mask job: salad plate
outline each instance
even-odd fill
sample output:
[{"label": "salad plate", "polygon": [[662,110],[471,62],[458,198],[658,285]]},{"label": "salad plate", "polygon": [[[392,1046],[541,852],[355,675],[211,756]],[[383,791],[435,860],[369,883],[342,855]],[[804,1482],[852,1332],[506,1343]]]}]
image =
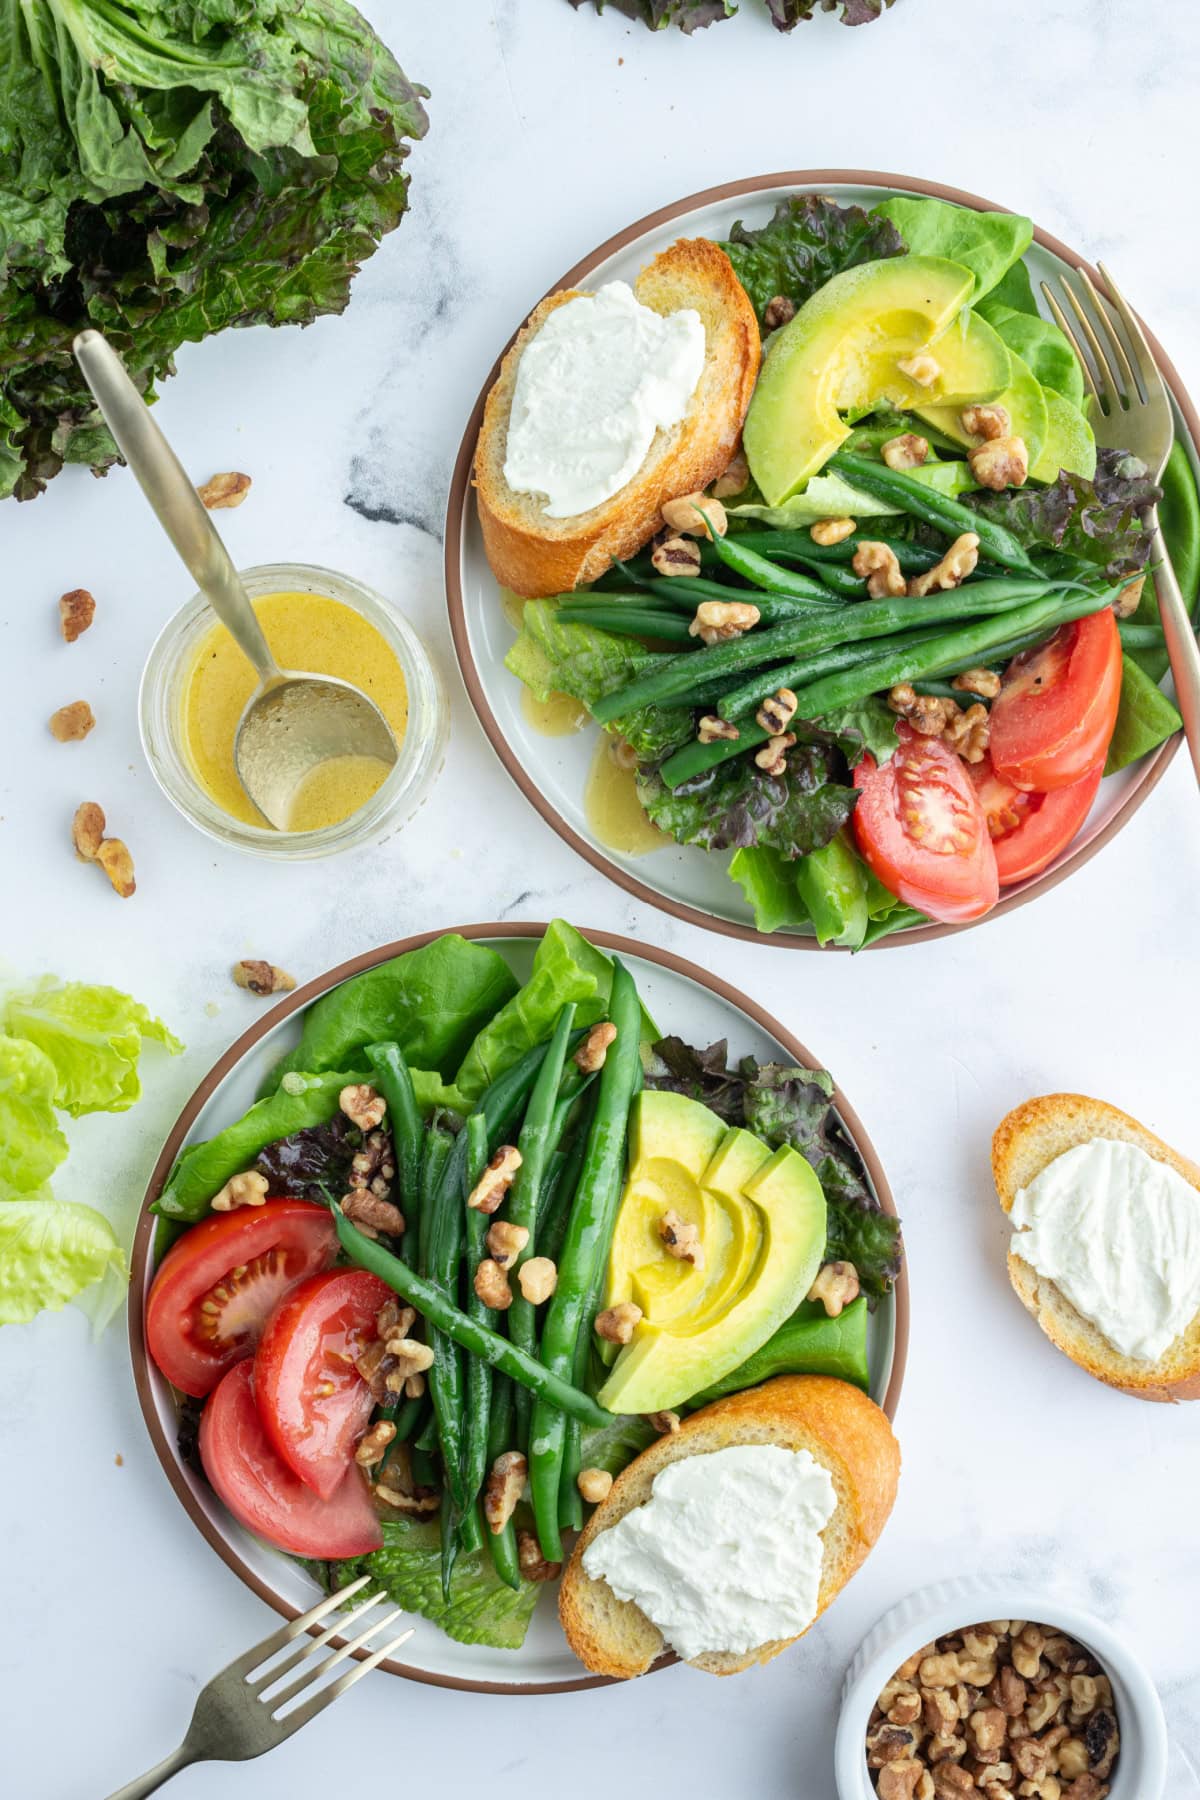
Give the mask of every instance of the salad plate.
[{"label": "salad plate", "polygon": [[[136,1389],[152,1443],[176,1496],[203,1537],[251,1589],[287,1618],[295,1618],[313,1603],[317,1584],[304,1567],[237,1524],[179,1446],[178,1396],[147,1351],[146,1303],[156,1270],[156,1216],[149,1209],[162,1193],[182,1151],[239,1120],[260,1094],[264,1078],[298,1040],[306,1007],[353,977],[447,935],[438,930],[365,952],[299,989],[238,1039],[210,1070],[182,1111],[163,1148],[151,1177],[134,1241],[128,1322]],[[822,1066],[800,1041],[760,1006],[721,979],[665,951],[601,932],[588,932],[591,945],[619,956],[635,978],[645,1008],[661,1032],[704,1046],[726,1038],[731,1060],[747,1056],[817,1068]],[[454,1641],[434,1625],[417,1619],[409,1660],[384,1662],[389,1672],[432,1684],[483,1692],[525,1693],[558,1692],[602,1684],[604,1678],[587,1674],[575,1660],[561,1634],[551,1587],[539,1599],[521,1649],[513,1651]],[[894,1285],[869,1318],[867,1353],[871,1396],[893,1419],[903,1380],[908,1334],[908,1279],[904,1262]],[[527,978],[545,925],[507,922],[452,928],[458,935],[499,952],[519,982]],[[893,1200],[877,1154],[843,1091],[833,1088],[834,1115],[861,1160],[868,1184],[882,1211],[895,1215]]]},{"label": "salad plate", "polygon": [[[497,755],[526,798],[565,841],[624,890],[672,915],[732,937],[800,949],[818,948],[811,926],[787,925],[770,933],[756,928],[754,909],[728,876],[729,854],[651,837],[624,848],[587,799],[599,733],[590,719],[582,731],[551,723],[504,661],[516,639],[516,616],[489,565],[474,496],[472,465],[486,400],[500,367],[497,362],[466,425],[451,487],[447,518],[445,573],[452,635],[469,698]],[[767,224],[780,202],[809,194],[868,208],[892,196],[925,197],[989,214],[1004,211],[994,202],[935,183],[869,171],[817,170],[782,173],[718,185],[650,214],[603,243],[566,273],[551,292],[578,286],[591,291],[612,280],[632,283],[651,260],[682,238],[727,239],[736,220],[752,231]],[[1157,784],[1179,744],[1178,734],[1103,781],[1086,820],[1065,848],[1042,871],[1004,887],[988,917],[1012,910],[1067,876],[1112,838]],[[1094,273],[1075,251],[1038,228],[1023,259],[1034,289],[1074,272]],[[1151,336],[1150,340],[1172,397],[1177,439],[1194,475],[1200,468],[1200,418],[1171,363]],[[960,927],[946,923],[922,922],[868,935],[867,945],[923,941]]]}]

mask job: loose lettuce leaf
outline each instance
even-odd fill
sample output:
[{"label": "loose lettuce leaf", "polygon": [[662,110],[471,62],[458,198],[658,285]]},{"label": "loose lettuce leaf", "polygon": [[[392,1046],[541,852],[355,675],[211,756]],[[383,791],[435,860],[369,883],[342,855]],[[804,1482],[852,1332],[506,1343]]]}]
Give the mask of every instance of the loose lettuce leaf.
[{"label": "loose lettuce leaf", "polygon": [[1031,279],[1028,268],[1023,260],[1017,260],[1012,265],[990,291],[979,310],[987,317],[990,306],[1002,306],[1031,317],[1040,317]]},{"label": "loose lettuce leaf", "polygon": [[[780,200],[768,225],[752,229],[737,221],[722,245],[761,322],[765,308],[774,297],[786,296],[798,309],[832,277],[858,264],[903,255],[906,246],[899,232],[886,220],[874,217],[857,205],[843,206],[824,196],[807,195]],[[779,7],[779,12],[793,11],[792,25],[803,15],[793,4]]]},{"label": "loose lettuce leaf", "polygon": [[343,1086],[369,1078],[361,1072],[323,1072],[306,1076],[292,1070],[278,1091],[256,1103],[238,1120],[211,1138],[185,1148],[170,1173],[153,1210],[167,1217],[193,1222],[207,1213],[210,1200],[231,1176],[252,1165],[265,1147],[305,1129],[326,1124],[338,1113],[338,1097]]},{"label": "loose lettuce leaf", "polygon": [[59,980],[49,975],[32,987],[10,994],[4,1008],[4,1026],[11,1035],[35,1043],[51,1061],[56,1073],[55,1104],[75,1118],[98,1111],[121,1112],[132,1106],[142,1094],[138,1066],[143,1040],[160,1041],[172,1055],[181,1053],[184,1045],[139,1002],[113,988]]},{"label": "loose lettuce leaf", "polygon": [[42,1194],[0,1204],[0,1325],[27,1322],[44,1310],[56,1311],[77,1300],[92,1319],[96,1331],[103,1329],[122,1302],[129,1274],[124,1255],[107,1220],[89,1206],[56,1200],[46,1192]]},{"label": "loose lettuce leaf", "polygon": [[372,1588],[383,1588],[393,1603],[407,1612],[420,1614],[458,1642],[515,1650],[522,1646],[542,1585],[523,1581],[516,1591],[499,1581],[487,1550],[459,1556],[453,1569],[448,1600],[442,1594],[439,1528],[436,1522],[388,1521],[382,1523],[383,1547],[365,1556],[331,1563],[310,1563],[306,1565],[329,1591],[337,1591],[364,1575],[370,1575]]},{"label": "loose lettuce leaf", "polygon": [[687,1403],[690,1410],[784,1374],[822,1374],[850,1382],[869,1392],[869,1367],[867,1353],[868,1302],[860,1297],[835,1318],[829,1318],[821,1304],[804,1301],[767,1342],[743,1364],[709,1388],[691,1398]]},{"label": "loose lettuce leaf", "polygon": [[1111,580],[1135,575],[1147,564],[1152,540],[1145,524],[1145,512],[1160,497],[1160,490],[1140,460],[1126,452],[1100,448],[1093,480],[1063,471],[1051,486],[992,493],[982,490],[969,496],[966,502],[983,515],[1007,528],[1025,548],[1059,550],[1102,567]]},{"label": "loose lettuce leaf", "polygon": [[645,1084],[658,1091],[674,1092],[703,1104],[729,1124],[742,1126],[745,1121],[745,1078],[742,1072],[728,1066],[728,1040],[719,1040],[703,1049],[692,1046],[678,1036],[668,1036],[653,1043]]},{"label": "loose lettuce leaf", "polygon": [[823,716],[820,722],[823,727],[836,735],[845,748],[848,759],[853,767],[860,761],[864,752],[869,752],[879,764],[888,761],[896,749],[896,716],[879,696],[872,695]]},{"label": "loose lettuce leaf", "polygon": [[772,778],[747,758],[731,759],[695,782],[671,791],[654,772],[644,771],[638,777],[638,795],[650,820],[678,842],[716,850],[768,845],[790,859],[822,847],[848,820],[855,804],[855,790],[835,780],[836,757],[821,746],[799,744],[789,753],[786,775]]},{"label": "loose lettuce leaf", "polygon": [[[812,477],[803,491],[775,508],[750,501],[728,509],[731,517],[755,519],[769,526],[784,529],[806,526],[826,517],[850,516],[859,519],[894,516],[888,504],[861,492],[837,474],[830,473]],[[949,497],[956,498],[972,489],[976,485],[966,462],[948,460],[929,463],[907,472],[911,477]]]},{"label": "loose lettuce leaf", "polygon": [[842,831],[822,849],[800,859],[795,866],[796,885],[821,947],[831,942],[854,951],[862,945],[869,922],[867,899],[868,872],[852,843],[848,832]]},{"label": "loose lettuce leaf", "polygon": [[756,930],[769,933],[785,929],[799,930],[810,922],[808,911],[801,899],[795,876],[804,859],[797,863],[790,862],[776,850],[761,845],[737,850],[730,861],[728,875],[741,889],[754,914]]},{"label": "loose lettuce leaf", "polygon": [[1119,710],[1105,765],[1105,774],[1109,775],[1140,759],[1182,728],[1182,719],[1174,704],[1127,654],[1123,659],[1123,672]]},{"label": "loose lettuce leaf", "polygon": [[911,253],[947,259],[969,268],[976,278],[971,304],[977,304],[1024,254],[1032,242],[1033,221],[1020,216],[994,212],[980,212],[928,197],[893,195],[874,207],[872,216],[890,221],[900,232]]},{"label": "loose lettuce leaf", "polygon": [[[529,601],[524,608],[522,629],[505,658],[505,666],[543,701],[555,692],[566,693],[590,709],[597,701],[668,658],[647,650],[635,641],[569,619],[553,601]],[[692,711],[684,707],[652,706],[614,720],[607,729],[630,743],[640,756],[658,759],[691,737],[693,729]]]},{"label": "loose lettuce leaf", "polygon": [[455,1087],[469,1104],[530,1049],[549,1038],[563,1005],[576,1001],[576,1022],[582,1026],[602,1018],[611,988],[612,970],[611,960],[595,948],[565,920],[551,921],[535,953],[530,977],[477,1036],[455,1077]]},{"label": "loose lettuce leaf", "polygon": [[885,9],[893,5],[893,0],[765,0],[775,29],[789,33],[797,23],[812,19],[818,11],[829,12],[839,11],[840,22],[851,27],[871,22],[881,17]]},{"label": "loose lettuce leaf", "polygon": [[278,1063],[267,1084],[273,1088],[287,1071],[317,1072],[354,1066],[354,1058],[370,1043],[396,1041],[412,1068],[436,1071],[449,1081],[477,1033],[514,992],[518,983],[497,951],[454,934],[447,934],[346,981],[307,1008],[299,1043]]},{"label": "loose lettuce leaf", "polygon": [[68,1155],[67,1141],[58,1125],[53,1108],[58,1076],[52,1061],[33,1043],[0,1035],[0,1200],[9,1200],[39,1189]]},{"label": "loose lettuce leaf", "polygon": [[[600,13],[608,6],[625,17],[641,22],[656,31],[675,25],[687,35],[734,15],[738,9],[732,0],[569,0],[575,10],[590,2]],[[778,31],[789,32],[799,21],[811,19],[817,11],[839,11],[841,23],[852,26],[869,22],[881,16],[884,9],[893,4],[893,0],[766,0],[767,10]]]},{"label": "loose lettuce leaf", "polygon": [[977,310],[996,331],[1010,350],[1023,360],[1042,387],[1056,391],[1078,409],[1083,411],[1085,394],[1081,367],[1073,349],[1065,335],[1055,323],[1004,304],[989,296]]}]

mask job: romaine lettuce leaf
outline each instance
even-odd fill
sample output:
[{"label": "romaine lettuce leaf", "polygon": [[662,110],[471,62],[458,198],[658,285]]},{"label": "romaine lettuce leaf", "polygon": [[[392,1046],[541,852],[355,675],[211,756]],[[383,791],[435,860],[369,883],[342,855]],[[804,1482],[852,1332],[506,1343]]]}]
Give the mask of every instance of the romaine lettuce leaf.
[{"label": "romaine lettuce leaf", "polygon": [[53,1063],[35,1044],[0,1035],[0,1201],[31,1193],[41,1187],[68,1155],[67,1141],[58,1124],[52,1107],[58,1079]]},{"label": "romaine lettuce leaf", "polygon": [[900,233],[912,254],[948,259],[970,269],[976,279],[971,304],[977,304],[998,283],[1031,245],[1033,232],[1032,221],[1019,215],[975,210],[924,196],[892,195],[874,207],[872,217],[890,221]]},{"label": "romaine lettuce leaf", "polygon": [[476,1037],[455,1078],[455,1087],[470,1105],[486,1088],[533,1047],[549,1038],[563,1005],[576,1001],[576,1022],[582,1027],[603,1017],[611,987],[612,962],[563,919],[551,920],[535,954],[529,979]]},{"label": "romaine lettuce leaf", "polygon": [[[543,701],[555,692],[565,693],[588,707],[669,657],[647,650],[637,642],[572,620],[552,601],[529,601],[524,608],[522,629],[505,658],[505,666]],[[692,711],[684,707],[651,706],[611,722],[609,732],[628,741],[641,757],[658,759],[691,737],[693,729]]]},{"label": "romaine lettuce leaf", "polygon": [[[725,250],[761,321],[767,305],[778,295],[790,299],[797,309],[834,276],[863,263],[903,255],[906,246],[899,232],[887,220],[872,216],[858,205],[844,206],[822,195],[787,197],[779,202],[768,224],[752,229],[736,221],[721,248]],[[792,25],[801,16],[792,3]]]},{"label": "romaine lettuce leaf", "polygon": [[97,1332],[103,1329],[122,1302],[129,1274],[125,1258],[108,1221],[89,1206],[56,1200],[47,1193],[0,1204],[0,1325],[26,1323],[43,1310],[59,1310],[71,1301],[78,1301],[90,1315]]},{"label": "romaine lettuce leaf", "polygon": [[121,1112],[132,1106],[142,1093],[138,1067],[143,1041],[160,1041],[172,1055],[182,1053],[182,1043],[140,1003],[110,987],[63,981],[49,975],[30,988],[10,994],[4,1006],[4,1026],[10,1034],[36,1044],[47,1055],[56,1072],[55,1104],[75,1118],[98,1111]]},{"label": "romaine lettuce leaf", "polygon": [[439,1527],[435,1522],[388,1520],[382,1523],[383,1547],[363,1557],[328,1563],[305,1564],[330,1592],[344,1587],[365,1574],[371,1577],[372,1587],[381,1587],[398,1607],[426,1618],[458,1642],[515,1650],[522,1646],[542,1585],[523,1581],[516,1591],[499,1581],[487,1550],[459,1556],[452,1572],[448,1601],[442,1594]]}]

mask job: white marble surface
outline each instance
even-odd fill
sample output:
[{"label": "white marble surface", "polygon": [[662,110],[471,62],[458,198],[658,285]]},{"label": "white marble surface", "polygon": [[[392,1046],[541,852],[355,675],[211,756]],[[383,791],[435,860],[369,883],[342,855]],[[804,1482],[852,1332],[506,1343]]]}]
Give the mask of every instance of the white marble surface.
[{"label": "white marble surface", "polygon": [[[147,1057],[147,1098],[133,1114],[78,1125],[59,1191],[101,1205],[128,1234],[158,1141],[201,1073],[257,1010],[228,980],[231,959],[262,954],[307,977],[357,949],[421,928],[509,914],[628,930],[718,969],[776,1011],[837,1070],[882,1151],[905,1216],[915,1306],[908,1383],[898,1419],[906,1466],[895,1516],[869,1566],[805,1643],[765,1671],[725,1684],[680,1669],[628,1689],[508,1703],[373,1679],[283,1750],[251,1768],[188,1771],[181,1795],[317,1796],[362,1770],[377,1793],[608,1796],[634,1790],[766,1800],[831,1800],[830,1750],[838,1684],[853,1649],[879,1612],[911,1588],[947,1572],[1008,1568],[1073,1592],[1140,1643],[1162,1689],[1176,1746],[1169,1800],[1200,1794],[1200,1657],[1195,1628],[1200,1411],[1143,1407],[1094,1385],[1048,1347],[1011,1295],[986,1157],[990,1130],[1008,1107],[1033,1092],[1072,1087],[1111,1098],[1196,1154],[1194,897],[1200,885],[1196,794],[1183,756],[1116,844],[1038,904],[967,936],[850,961],[730,944],[635,906],[576,859],[531,812],[496,765],[457,688],[443,619],[439,535],[444,491],[463,418],[494,352],[536,297],[587,248],[640,213],[714,181],[768,170],[839,164],[910,171],[993,194],[1114,267],[1195,386],[1200,384],[1194,305],[1200,266],[1188,192],[1200,66],[1200,23],[1191,4],[1144,9],[1122,0],[901,0],[886,21],[854,34],[825,17],[781,41],[755,12],[690,41],[535,0],[376,0],[372,11],[410,71],[433,87],[431,134],[412,156],[414,211],[362,275],[349,315],[301,333],[235,334],[184,353],[159,413],[197,479],[234,465],[255,478],[249,504],[221,519],[238,560],[309,559],[348,569],[397,599],[427,636],[453,687],[454,741],[434,802],[378,856],[286,869],[220,852],[176,818],[142,766],[133,707],[138,668],[161,621],[189,592],[128,476],[64,475],[37,504],[0,511],[0,821],[5,977],[50,970],[117,983],[161,1010],[190,1046],[178,1063]],[[271,1626],[271,1617],[201,1543],[170,1494],[142,1430],[119,1325],[95,1347],[74,1312],[0,1334],[0,1530],[5,1568],[3,1791],[18,1800],[96,1800],[177,1740],[199,1681]],[[124,904],[69,854],[69,817],[79,798],[97,797],[135,852],[140,891]],[[99,598],[95,629],[70,649],[56,637],[57,594],[82,583]],[[57,747],[44,732],[52,708],[88,696],[101,723],[83,746]]]}]

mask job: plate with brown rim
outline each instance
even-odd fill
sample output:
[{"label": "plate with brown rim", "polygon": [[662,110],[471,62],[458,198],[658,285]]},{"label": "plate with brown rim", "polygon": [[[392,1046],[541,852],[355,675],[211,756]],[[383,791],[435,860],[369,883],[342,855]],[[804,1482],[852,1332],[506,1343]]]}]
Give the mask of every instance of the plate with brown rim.
[{"label": "plate with brown rim", "polygon": [[[664,841],[655,848],[633,852],[603,840],[585,798],[599,734],[597,727],[548,736],[523,700],[524,688],[503,666],[516,631],[486,559],[472,495],[471,464],[485,397],[500,367],[497,359],[466,425],[450,490],[445,538],[445,575],[452,636],[468,696],[500,761],[531,804],[562,838],[591,864],[634,896],[675,916],[731,937],[797,949],[818,949],[815,937],[797,929],[766,934],[755,929],[751,910],[725,872],[729,856]],[[983,211],[1011,210],[968,192],[901,175],[845,169],[784,172],[717,185],[657,210],[608,239],[566,272],[550,291],[618,279],[632,281],[647,262],[681,236],[725,237],[736,218],[753,227],[765,223],[778,202],[789,195],[815,192],[868,206],[893,193],[925,195]],[[1071,874],[1116,834],[1155,787],[1179,746],[1177,736],[1135,765],[1104,781],[1089,818],[1069,847],[1041,874],[1006,891],[987,919],[1013,910]],[[1150,341],[1171,393],[1177,433],[1200,475],[1200,417],[1170,361],[1151,334]],[[1078,253],[1039,228],[1025,259],[1036,284],[1070,270],[1087,269],[1102,291],[1102,279]],[[883,937],[874,948],[919,942],[966,928],[931,924]]]},{"label": "plate with brown rim", "polygon": [[[174,1493],[201,1535],[242,1581],[284,1617],[294,1618],[314,1602],[317,1586],[301,1565],[247,1532],[230,1517],[206,1483],[182,1460],[177,1443],[177,1395],[147,1356],[144,1332],[144,1306],[154,1272],[155,1216],[149,1211],[180,1151],[239,1117],[257,1096],[262,1078],[297,1037],[303,1008],[347,979],[446,933],[424,933],[366,952],[305,985],[252,1026],[217,1061],[191,1096],[164,1144],[149,1182],[134,1241],[128,1323],[132,1362],[139,1402],[156,1453]],[[591,942],[622,957],[634,974],[644,1001],[662,1028],[700,1045],[727,1037],[731,1053],[819,1067],[819,1061],[802,1043],[749,997],[712,974],[670,953],[611,934],[588,931]],[[409,1661],[390,1660],[380,1665],[391,1673],[435,1685],[489,1693],[548,1693],[604,1685],[603,1678],[586,1675],[572,1655],[558,1626],[552,1588],[535,1610],[524,1646],[516,1652],[458,1643],[417,1619]],[[879,1305],[868,1326],[871,1393],[892,1419],[898,1404],[907,1353],[909,1296],[906,1267],[891,1295]],[[497,949],[523,980],[545,925],[504,922],[448,928]],[[841,1124],[860,1155],[872,1189],[883,1210],[895,1214],[892,1195],[874,1147],[840,1086],[833,1099]]]}]

